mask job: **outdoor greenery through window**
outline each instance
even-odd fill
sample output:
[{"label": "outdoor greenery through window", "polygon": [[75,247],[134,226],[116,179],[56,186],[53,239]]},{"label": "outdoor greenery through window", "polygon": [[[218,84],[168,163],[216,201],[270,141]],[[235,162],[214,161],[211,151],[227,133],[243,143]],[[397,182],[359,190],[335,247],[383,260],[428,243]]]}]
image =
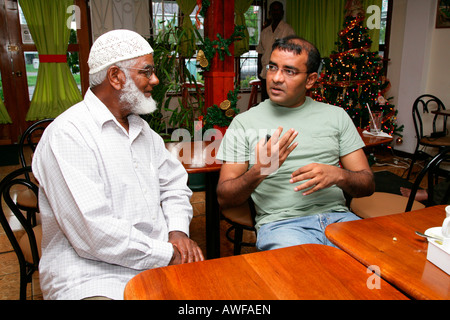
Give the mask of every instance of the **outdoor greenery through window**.
[{"label": "outdoor greenery through window", "polygon": [[386,45],[385,38],[386,40],[387,20],[388,10],[389,0],[383,0],[382,4],[381,21],[381,25],[379,41],[380,47],[380,55],[384,57],[385,45]]},{"label": "outdoor greenery through window", "polygon": [[236,73],[239,75],[240,85],[240,89],[247,89],[250,87],[249,82],[258,78],[258,55],[255,49],[258,44],[259,40],[260,33],[262,21],[262,11],[260,6],[252,5],[245,14],[246,21],[247,27],[249,33],[250,41],[249,40],[250,47],[250,51],[246,53],[239,58],[239,69]]},{"label": "outdoor greenery through window", "polygon": [[[257,79],[257,53],[255,49],[259,41],[259,37],[262,21],[262,13],[261,6],[252,5],[245,14],[247,26],[250,38],[250,51],[241,56],[236,58],[237,63],[236,72],[236,82],[240,84],[240,89],[248,89],[250,80]],[[152,0],[152,9],[153,15],[152,24],[153,36],[155,37],[171,25],[178,26],[180,14],[179,7],[176,1],[162,0]],[[189,59],[185,59],[185,63],[187,68],[198,83],[204,83],[201,74],[201,69],[197,67],[196,56]],[[197,5],[190,15],[192,23],[200,22],[199,34],[203,37],[204,31],[204,19],[198,13]]]}]

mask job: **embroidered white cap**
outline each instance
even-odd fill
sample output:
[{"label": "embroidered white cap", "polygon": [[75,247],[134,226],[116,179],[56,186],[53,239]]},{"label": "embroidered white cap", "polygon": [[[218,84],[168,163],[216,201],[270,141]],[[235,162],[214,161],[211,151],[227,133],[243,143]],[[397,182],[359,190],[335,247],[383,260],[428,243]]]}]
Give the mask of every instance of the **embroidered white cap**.
[{"label": "embroidered white cap", "polygon": [[122,29],[110,31],[100,36],[94,43],[91,49],[88,61],[89,69],[90,67],[89,74],[93,74],[102,70],[112,65],[117,62],[131,59],[153,53],[153,50],[147,40],[137,33],[133,31]]}]

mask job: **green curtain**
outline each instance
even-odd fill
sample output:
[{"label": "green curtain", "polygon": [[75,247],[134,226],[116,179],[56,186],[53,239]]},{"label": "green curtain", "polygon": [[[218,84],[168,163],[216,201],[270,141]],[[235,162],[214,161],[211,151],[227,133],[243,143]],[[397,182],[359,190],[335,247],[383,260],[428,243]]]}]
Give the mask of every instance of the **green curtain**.
[{"label": "green curtain", "polygon": [[43,62],[42,60],[53,61],[55,56],[60,59],[67,54],[67,50],[70,34],[70,30],[67,26],[67,22],[71,14],[67,12],[68,7],[74,4],[74,0],[19,0],[21,6],[29,27],[32,36],[41,59],[39,66],[38,75],[35,89],[26,120],[30,121],[48,118],[54,118],[74,104],[82,100],[81,92],[79,90],[67,63],[55,62]]},{"label": "green curtain", "polygon": [[[348,0],[289,0],[286,4],[286,20],[294,29],[298,35],[315,44],[323,57],[327,57],[336,49],[335,42],[338,41],[338,32],[343,29],[345,4]],[[370,51],[378,51],[379,30],[374,29],[368,31],[373,43]],[[362,0],[363,9],[366,10],[369,5],[377,5],[381,8],[382,4],[382,0]]]},{"label": "green curtain", "polygon": [[194,9],[197,3],[197,0],[177,0],[177,2],[181,11],[184,15],[182,26],[184,32],[181,38],[180,50],[180,54],[184,57],[192,57],[196,50],[195,38],[194,26],[190,18],[190,15]]},{"label": "green curtain", "polygon": [[1,98],[0,99],[0,124],[5,124],[12,123],[12,121]]},{"label": "green curtain", "polygon": [[234,42],[234,56],[238,57],[245,53],[249,51],[249,33],[246,25],[245,18],[245,14],[251,5],[254,0],[240,0],[235,2],[235,26],[243,26],[245,27],[244,31],[245,37],[241,40]]},{"label": "green curtain", "polygon": [[[373,29],[368,31],[369,35],[371,38],[372,42],[371,51],[375,52],[379,51],[379,49],[380,29]],[[374,13],[367,13],[367,8],[372,5],[375,5],[382,9],[382,0],[362,0],[362,5],[366,12],[365,17],[365,26],[367,26],[367,22],[368,18]],[[380,13],[381,15],[381,10]]]}]

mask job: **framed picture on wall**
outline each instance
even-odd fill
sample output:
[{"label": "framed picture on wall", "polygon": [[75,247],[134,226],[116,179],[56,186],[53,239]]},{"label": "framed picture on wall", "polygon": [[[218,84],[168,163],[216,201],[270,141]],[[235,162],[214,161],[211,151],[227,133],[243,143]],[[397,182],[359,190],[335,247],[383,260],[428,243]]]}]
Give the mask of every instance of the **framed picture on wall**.
[{"label": "framed picture on wall", "polygon": [[450,0],[438,0],[438,5],[436,19],[436,28],[450,28]]}]

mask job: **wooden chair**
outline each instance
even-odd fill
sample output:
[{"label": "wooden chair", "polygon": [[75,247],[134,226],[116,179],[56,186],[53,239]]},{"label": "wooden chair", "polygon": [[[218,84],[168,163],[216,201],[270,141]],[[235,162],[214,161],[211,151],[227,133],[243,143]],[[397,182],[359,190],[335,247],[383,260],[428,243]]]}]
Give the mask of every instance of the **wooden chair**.
[{"label": "wooden chair", "polygon": [[[435,104],[438,110],[445,110],[445,106],[439,98],[429,94],[418,96],[413,105],[412,114],[416,136],[416,146],[407,175],[407,180],[409,180],[414,165],[418,158],[422,158],[429,160],[433,156],[422,150],[419,150],[420,147],[432,147],[441,150],[445,147],[450,146],[450,136],[447,136],[447,118],[448,117],[436,114],[433,119],[433,130],[429,135],[424,134],[424,127],[421,114],[419,107],[422,106],[422,113],[429,113],[429,107]],[[438,118],[440,116],[442,120],[442,124],[441,128],[437,128]]]},{"label": "wooden chair", "polygon": [[[249,246],[254,247],[256,243],[243,242],[243,231],[246,230],[256,232],[255,225],[255,221],[256,211],[251,197],[247,202],[240,206],[223,210],[221,208],[221,213],[224,220],[231,224],[231,227],[226,231],[226,236],[229,241],[233,242],[234,246],[234,255],[239,255],[241,252],[242,246]],[[234,237],[231,237],[231,233],[234,229]]]},{"label": "wooden chair", "polygon": [[249,101],[248,105],[248,109],[258,104],[258,93],[259,89],[261,86],[261,80],[257,79],[249,82],[250,86],[252,87]]},{"label": "wooden chair", "polygon": [[[426,207],[441,204],[447,204],[450,194],[450,188],[447,188],[444,196],[439,203],[434,203],[434,190],[436,181],[439,174],[441,162],[447,158],[450,151],[450,147],[447,147],[428,162],[418,175],[412,187],[410,196],[408,198],[401,195],[382,192],[376,192],[369,197],[357,198],[352,199],[350,203],[350,210],[361,218],[368,218],[417,210]],[[428,187],[427,191],[428,195],[428,199],[425,204],[421,203],[414,199],[422,181],[425,176],[428,176]]]},{"label": "wooden chair", "polygon": [[[19,142],[19,156],[20,162],[23,167],[31,166],[31,158],[32,157],[28,158],[28,154],[25,149],[29,146],[33,154],[41,137],[43,133],[46,128],[54,119],[44,119],[36,122],[26,129]],[[31,216],[35,215],[38,211],[37,200],[36,195],[29,189],[27,189],[17,195],[17,204],[19,208],[26,211]],[[37,184],[32,175],[32,173],[25,172],[25,178],[31,183]]]},{"label": "wooden chair", "polygon": [[32,282],[33,273],[38,270],[38,266],[41,253],[41,249],[40,245],[42,236],[42,229],[38,218],[34,221],[27,213],[23,213],[15,201],[16,195],[19,190],[25,188],[31,190],[37,198],[38,191],[38,187],[27,179],[24,174],[31,174],[31,167],[25,167],[14,171],[6,176],[0,183],[0,201],[5,203],[11,214],[4,211],[4,207],[0,205],[0,222],[18,258],[20,271],[20,300],[26,300],[26,294],[27,284]]},{"label": "wooden chair", "polygon": [[196,99],[196,104],[197,102],[198,106],[202,106],[203,104],[204,97],[203,92],[204,84],[200,83],[196,83],[186,82],[182,84],[182,104],[185,109],[188,108],[189,102],[191,98],[192,94],[194,94]]}]

